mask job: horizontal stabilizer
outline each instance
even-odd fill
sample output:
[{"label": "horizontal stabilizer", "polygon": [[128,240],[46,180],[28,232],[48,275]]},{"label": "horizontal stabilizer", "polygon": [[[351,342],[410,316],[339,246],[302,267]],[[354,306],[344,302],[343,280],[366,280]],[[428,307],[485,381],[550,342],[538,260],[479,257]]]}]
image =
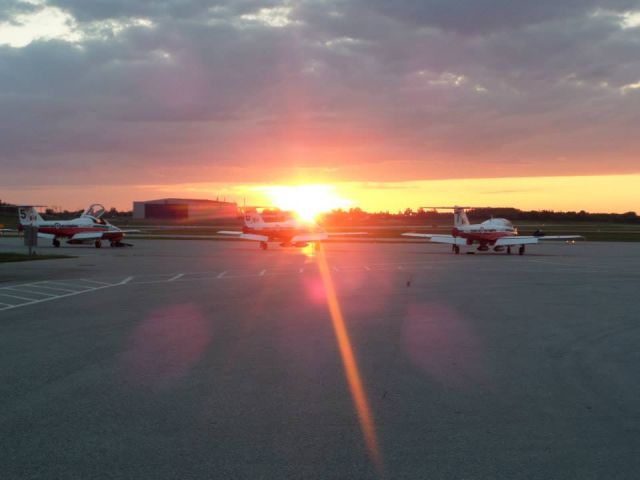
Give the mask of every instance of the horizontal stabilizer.
[{"label": "horizontal stabilizer", "polygon": [[216,233],[224,235],[234,235],[238,236],[242,235],[243,232],[241,231],[219,231]]}]

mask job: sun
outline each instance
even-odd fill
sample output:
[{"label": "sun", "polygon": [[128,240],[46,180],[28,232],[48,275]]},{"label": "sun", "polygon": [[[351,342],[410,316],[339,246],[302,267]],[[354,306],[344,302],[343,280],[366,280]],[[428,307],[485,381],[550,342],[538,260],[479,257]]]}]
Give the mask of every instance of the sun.
[{"label": "sun", "polygon": [[275,206],[283,210],[292,211],[296,213],[303,221],[310,222],[314,222],[319,214],[328,211],[339,208],[345,208],[351,205],[350,201],[339,196],[334,186],[330,185],[316,184],[310,185],[278,186],[266,186],[262,188],[268,195]]}]

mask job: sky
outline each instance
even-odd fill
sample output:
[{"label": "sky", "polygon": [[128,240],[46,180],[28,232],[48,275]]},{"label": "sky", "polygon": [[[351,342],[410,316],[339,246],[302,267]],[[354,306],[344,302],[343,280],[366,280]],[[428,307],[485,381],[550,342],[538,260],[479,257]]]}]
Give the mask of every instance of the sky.
[{"label": "sky", "polygon": [[377,210],[391,210],[443,202],[565,210],[640,211],[640,6],[636,0],[539,0],[531,3],[508,0],[319,0],[315,1],[255,0],[0,0],[0,200],[78,208],[93,202],[129,209],[132,201],[171,196],[263,201],[265,185],[325,184],[354,206]]}]

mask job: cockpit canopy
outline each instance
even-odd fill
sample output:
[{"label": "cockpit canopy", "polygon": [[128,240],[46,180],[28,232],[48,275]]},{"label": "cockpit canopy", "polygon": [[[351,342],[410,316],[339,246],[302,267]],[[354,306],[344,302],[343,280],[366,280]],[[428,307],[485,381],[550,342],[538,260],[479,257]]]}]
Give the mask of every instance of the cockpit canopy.
[{"label": "cockpit canopy", "polygon": [[513,228],[513,224],[508,220],[504,218],[492,218],[481,223],[485,225],[501,226],[507,228]]},{"label": "cockpit canopy", "polygon": [[96,219],[98,219],[103,216],[105,212],[105,208],[103,205],[99,204],[92,204],[83,212],[83,216],[88,216],[93,217]]}]

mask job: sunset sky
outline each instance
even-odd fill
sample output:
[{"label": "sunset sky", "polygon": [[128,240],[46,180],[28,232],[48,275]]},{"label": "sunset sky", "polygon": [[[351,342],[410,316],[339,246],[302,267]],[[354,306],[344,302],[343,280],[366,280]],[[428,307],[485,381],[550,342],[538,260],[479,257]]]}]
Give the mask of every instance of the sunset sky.
[{"label": "sunset sky", "polygon": [[640,211],[640,7],[637,0],[539,0],[531,3],[508,0],[319,0],[315,1],[191,0],[0,0],[0,200],[76,208],[95,202],[130,210],[132,201],[164,197],[224,198],[248,203],[269,201],[264,186],[318,184],[344,200],[344,205],[374,210],[394,210],[436,203],[599,211]]}]

